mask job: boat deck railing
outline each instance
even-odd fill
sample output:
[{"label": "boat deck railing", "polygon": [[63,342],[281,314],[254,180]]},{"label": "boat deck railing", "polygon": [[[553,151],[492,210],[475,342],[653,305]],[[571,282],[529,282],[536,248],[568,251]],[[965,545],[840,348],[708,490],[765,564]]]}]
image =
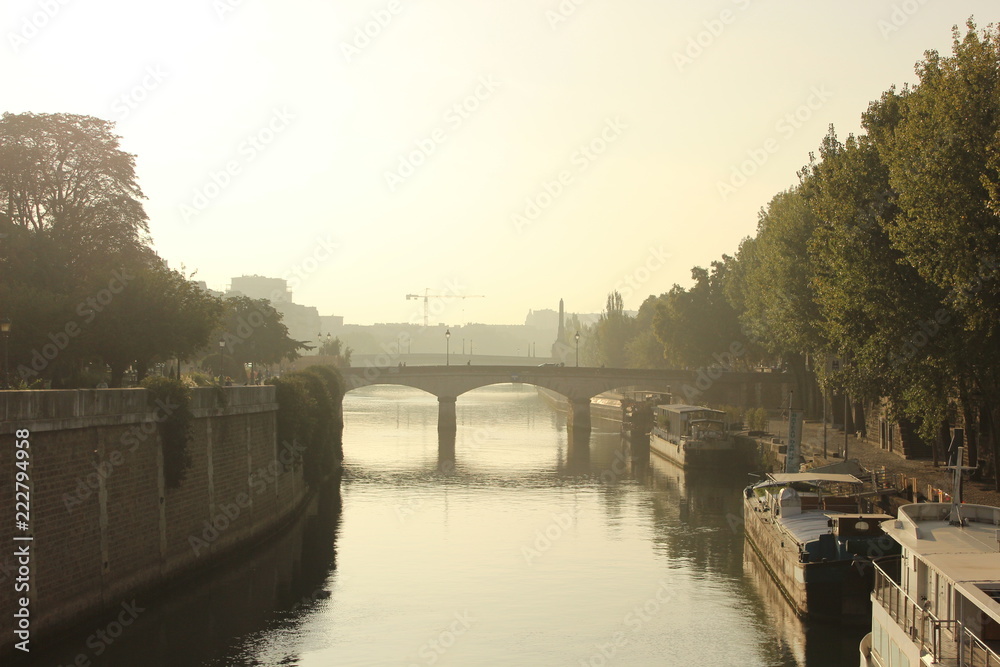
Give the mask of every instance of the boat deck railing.
[{"label": "boat deck railing", "polygon": [[903,629],[914,642],[933,657],[933,664],[952,665],[959,667],[1000,667],[1000,657],[967,627],[953,619],[938,619],[933,613],[917,604],[878,563],[874,563],[875,575],[873,594],[874,598],[897,624]]}]

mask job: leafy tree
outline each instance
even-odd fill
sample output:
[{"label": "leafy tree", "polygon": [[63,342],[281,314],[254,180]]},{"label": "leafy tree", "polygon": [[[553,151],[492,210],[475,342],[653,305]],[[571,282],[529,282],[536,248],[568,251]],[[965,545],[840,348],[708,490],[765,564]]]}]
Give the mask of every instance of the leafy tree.
[{"label": "leafy tree", "polygon": [[119,384],[126,368],[135,363],[141,380],[151,362],[185,355],[202,346],[217,317],[218,305],[178,273],[169,270],[148,246],[147,218],[140,201],[144,198],[135,178],[134,156],[121,150],[112,123],[88,116],[69,114],[5,114],[0,121],[0,311],[15,321],[10,346],[19,376],[27,382],[45,378],[55,386],[73,386],[89,363],[112,367],[112,385]]},{"label": "leafy tree", "polygon": [[775,196],[766,208],[760,212],[756,237],[743,240],[731,268],[731,279],[726,282],[727,297],[738,310],[747,335],[777,355],[801,355],[822,348],[822,338],[819,332],[819,316],[812,284],[812,266],[809,255],[809,243],[819,222],[799,187]]},{"label": "leafy tree", "polygon": [[[242,367],[246,364],[276,364],[286,359],[293,360],[299,357],[298,349],[312,349],[304,342],[291,339],[286,326],[282,322],[282,315],[265,299],[252,299],[245,296],[229,297],[224,302],[225,310],[222,321],[222,326],[213,333],[211,341],[224,340],[226,358]],[[206,351],[208,363],[212,363],[216,358],[217,348],[213,345]]]},{"label": "leafy tree", "polygon": [[70,268],[85,269],[90,254],[131,253],[145,250],[148,232],[147,217],[140,200],[144,198],[135,178],[135,157],[121,150],[111,122],[89,116],[66,114],[5,113],[0,121],[0,215],[15,225],[37,232],[45,231],[57,243],[61,257]]},{"label": "leafy tree", "polygon": [[337,337],[330,338],[329,336],[321,345],[319,351],[319,355],[333,357],[337,367],[350,367],[353,350]]},{"label": "leafy tree", "polygon": [[[871,134],[840,143],[832,129],[819,150],[823,161],[813,166],[804,188],[816,214],[824,222],[817,228],[810,246],[814,268],[813,284],[821,315],[820,322],[830,350],[850,360],[834,380],[836,384],[846,384],[856,396],[872,399],[888,397],[900,416],[916,421],[926,439],[934,440],[957,370],[949,364],[956,339],[953,313],[943,308],[943,291],[924,280],[891,241],[889,231],[899,218],[898,195],[889,182],[889,172],[872,137],[887,137],[892,129],[883,126],[899,118],[881,108],[884,104],[896,104],[892,95],[872,104],[864,124]],[[918,394],[909,390],[916,384],[924,388]]]},{"label": "leafy tree", "polygon": [[616,290],[608,294],[605,309],[594,328],[593,334],[596,356],[596,363],[604,366],[621,368],[627,366],[626,346],[632,334],[632,318],[625,312],[622,296]]},{"label": "leafy tree", "polygon": [[667,362],[664,356],[664,345],[656,336],[654,329],[654,319],[657,307],[663,297],[650,295],[641,305],[635,318],[633,327],[634,335],[626,345],[626,357],[630,368],[667,368]]},{"label": "leafy tree", "polygon": [[77,306],[85,332],[84,340],[111,369],[111,386],[120,386],[124,370],[134,364],[139,382],[143,379],[153,363],[174,358],[188,358],[205,346],[223,311],[220,300],[206,293],[178,272],[156,263],[111,273],[113,277]]},{"label": "leafy tree", "polygon": [[[971,18],[964,37],[956,26],[953,32],[953,53],[949,58],[929,50],[917,67],[919,85],[898,98],[899,120],[879,145],[881,155],[888,166],[890,183],[899,194],[900,213],[888,227],[890,240],[922,278],[944,292],[944,300],[955,320],[946,335],[933,338],[943,351],[924,356],[946,383],[939,383],[935,403],[957,393],[966,401],[965,412],[973,412],[970,397],[981,396],[977,406],[988,406],[985,412],[992,437],[992,457],[995,469],[1000,456],[996,425],[1000,417],[1000,378],[997,373],[1000,356],[1000,332],[997,314],[1000,309],[1000,210],[998,204],[1000,170],[1000,31],[994,26],[980,34]],[[1000,475],[995,476],[1000,490]]]},{"label": "leafy tree", "polygon": [[[672,366],[695,367],[719,364],[722,357],[725,367],[743,367],[745,363],[746,338],[741,331],[737,313],[726,297],[724,289],[733,259],[725,256],[722,261],[713,262],[710,270],[700,267],[692,268],[693,285],[689,290],[676,285],[656,302],[653,324],[655,335],[663,344],[665,358]],[[739,353],[735,365],[731,359],[734,349]]]}]

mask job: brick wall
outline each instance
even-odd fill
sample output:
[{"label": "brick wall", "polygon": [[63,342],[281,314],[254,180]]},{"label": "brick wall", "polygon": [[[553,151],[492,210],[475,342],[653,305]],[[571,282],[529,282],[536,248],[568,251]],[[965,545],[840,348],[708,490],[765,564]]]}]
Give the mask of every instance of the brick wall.
[{"label": "brick wall", "polygon": [[[0,392],[0,509],[8,514],[0,518],[0,656],[13,649],[17,599],[25,594],[14,591],[19,568],[13,552],[22,544],[30,544],[30,627],[32,643],[102,610],[116,608],[142,590],[163,584],[273,530],[304,501],[306,490],[300,466],[285,467],[279,460],[281,450],[276,441],[274,388],[269,386],[194,390],[191,405],[195,418],[189,450],[193,462],[180,486],[169,489],[164,482],[158,423],[162,413],[149,407],[143,389],[58,391]],[[16,460],[15,431],[30,430],[31,542],[14,542],[15,535],[24,536],[14,525]]]}]

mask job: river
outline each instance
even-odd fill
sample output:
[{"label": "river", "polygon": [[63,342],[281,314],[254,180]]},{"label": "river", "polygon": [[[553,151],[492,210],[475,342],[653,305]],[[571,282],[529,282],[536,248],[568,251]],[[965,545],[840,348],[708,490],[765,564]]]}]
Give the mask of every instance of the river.
[{"label": "river", "polygon": [[140,599],[138,619],[110,644],[92,641],[93,633],[74,633],[35,662],[48,665],[91,665],[152,666],[510,665],[579,666],[631,665],[852,666],[858,663],[857,645],[864,630],[801,625],[744,553],[740,493],[746,477],[688,474],[659,458],[628,451],[614,423],[596,419],[588,442],[571,442],[562,416],[528,386],[498,385],[463,394],[458,401],[454,456],[439,457],[436,398],[413,389],[383,386],[351,392],[345,400],[345,474],[340,488],[326,489],[294,525],[266,547],[156,599]]}]

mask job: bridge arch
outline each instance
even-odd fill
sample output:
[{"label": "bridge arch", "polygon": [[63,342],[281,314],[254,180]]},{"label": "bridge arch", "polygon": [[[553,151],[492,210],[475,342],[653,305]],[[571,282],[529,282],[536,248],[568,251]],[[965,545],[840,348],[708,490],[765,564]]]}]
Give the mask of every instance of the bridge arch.
[{"label": "bridge arch", "polygon": [[738,385],[745,389],[752,384],[787,384],[789,379],[778,374],[729,372],[720,369],[678,370],[651,370],[553,366],[455,366],[376,367],[372,366],[341,369],[347,392],[366,386],[385,385],[401,385],[421,390],[438,397],[439,419],[438,428],[440,433],[454,432],[456,425],[455,404],[458,397],[469,391],[487,386],[516,383],[533,385],[547,389],[566,397],[571,406],[570,423],[573,428],[590,428],[590,399],[598,394],[615,389],[638,387],[646,390],[682,392],[683,400],[692,401],[687,393],[706,391],[716,385]]}]

